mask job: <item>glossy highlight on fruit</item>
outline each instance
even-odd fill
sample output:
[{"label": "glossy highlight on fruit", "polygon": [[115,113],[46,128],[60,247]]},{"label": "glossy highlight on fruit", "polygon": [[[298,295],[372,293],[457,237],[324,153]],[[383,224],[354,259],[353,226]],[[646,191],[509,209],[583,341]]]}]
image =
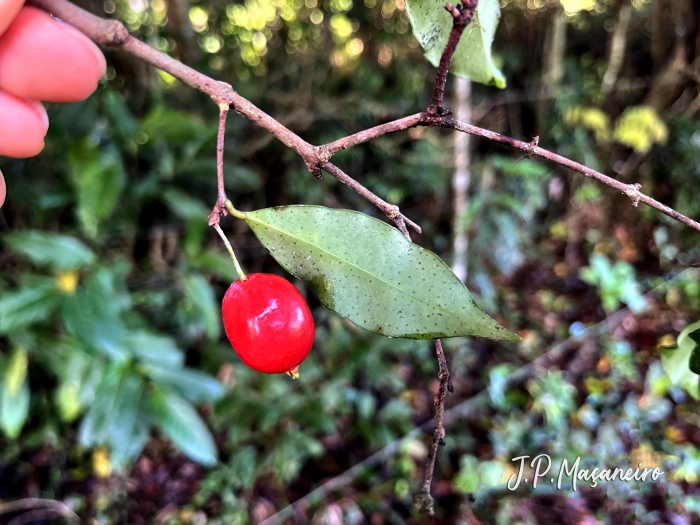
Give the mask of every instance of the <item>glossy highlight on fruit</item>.
[{"label": "glossy highlight on fruit", "polygon": [[271,274],[249,274],[246,281],[237,280],[230,286],[223,299],[222,308],[223,321],[227,336],[234,349],[244,363],[251,368],[258,371],[271,374],[288,372],[294,376],[296,367],[307,357],[314,340],[314,322],[308,305],[297,289],[287,279]]}]

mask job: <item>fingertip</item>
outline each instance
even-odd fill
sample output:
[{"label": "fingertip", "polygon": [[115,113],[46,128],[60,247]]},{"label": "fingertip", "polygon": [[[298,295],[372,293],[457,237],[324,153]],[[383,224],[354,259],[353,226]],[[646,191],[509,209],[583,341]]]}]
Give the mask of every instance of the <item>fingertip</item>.
[{"label": "fingertip", "polygon": [[56,102],[73,102],[84,100],[97,89],[100,78],[106,73],[106,61],[99,48],[85,35],[75,28],[50,16],[46,13],[34,7],[23,7],[4,35],[0,39],[0,88],[24,98]]},{"label": "fingertip", "polygon": [[39,102],[26,100],[0,90],[0,155],[18,158],[24,158],[36,155],[44,149],[44,138],[48,129],[48,120],[45,109]]},{"label": "fingertip", "polygon": [[6,194],[6,187],[4,178],[2,173],[0,170],[0,207],[1,209],[3,205],[5,200]]},{"label": "fingertip", "polygon": [[22,7],[24,0],[0,0],[0,35],[2,35],[14,19]]}]

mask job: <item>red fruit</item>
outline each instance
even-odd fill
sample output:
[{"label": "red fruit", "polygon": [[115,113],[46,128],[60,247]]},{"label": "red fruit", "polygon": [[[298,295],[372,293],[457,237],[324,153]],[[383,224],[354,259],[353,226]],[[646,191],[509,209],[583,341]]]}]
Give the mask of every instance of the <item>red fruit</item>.
[{"label": "red fruit", "polygon": [[294,373],[297,366],[307,357],[314,340],[314,322],[309,308],[304,299],[295,287],[286,279],[270,274],[249,274],[246,281],[237,280],[229,288],[224,297],[222,307],[223,320],[226,333],[234,349],[244,363],[254,370],[271,374],[287,372]]}]

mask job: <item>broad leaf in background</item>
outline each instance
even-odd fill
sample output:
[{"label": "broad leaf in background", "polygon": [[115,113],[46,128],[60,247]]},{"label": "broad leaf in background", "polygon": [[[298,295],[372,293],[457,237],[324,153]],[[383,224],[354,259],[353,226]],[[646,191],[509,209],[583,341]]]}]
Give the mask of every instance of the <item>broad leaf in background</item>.
[{"label": "broad leaf in background", "polygon": [[71,178],[76,188],[78,202],[77,213],[82,229],[86,235],[94,238],[97,234],[99,223],[111,215],[114,210],[126,179],[119,153],[111,147],[106,150],[101,149],[99,144],[92,143],[87,140],[74,142],[68,154],[68,162]]},{"label": "broad leaf in background", "polygon": [[196,139],[207,133],[207,127],[199,118],[194,115],[187,113],[170,109],[163,106],[158,106],[149,113],[141,122],[139,131],[144,134],[147,141],[164,141],[168,143],[179,144],[183,144],[191,140]]},{"label": "broad leaf in background", "polygon": [[205,333],[208,339],[213,341],[219,338],[221,330],[220,313],[219,305],[216,300],[214,292],[210,284],[203,276],[194,274],[183,277],[183,287],[187,296],[192,302],[194,306],[201,314],[204,325]]},{"label": "broad leaf in background", "polygon": [[314,206],[290,206],[264,209],[243,214],[246,221],[275,259],[288,271],[311,285],[324,306],[368,330],[385,336],[418,339],[464,336],[478,336],[501,340],[519,340],[518,336],[500,326],[475,303],[466,287],[435,254],[408,241],[395,229],[383,222],[358,212]]},{"label": "broad leaf in background", "polygon": [[211,376],[207,374],[194,369],[172,368],[166,368],[155,365],[144,365],[145,372],[154,382],[162,386],[171,387],[178,391],[184,398],[193,403],[210,402],[215,401],[222,397],[224,393],[224,389],[221,383]]},{"label": "broad leaf in background", "polygon": [[142,411],[144,384],[143,378],[133,374],[125,374],[120,384],[109,420],[107,439],[110,446],[112,463],[118,467],[124,466],[139,454],[149,437],[149,419]]},{"label": "broad leaf in background", "polygon": [[2,388],[0,392],[0,425],[7,436],[12,440],[18,436],[27,418],[30,399],[30,391],[27,382],[27,369],[28,359],[26,350],[16,349],[9,360],[3,379]]},{"label": "broad leaf in background", "polygon": [[48,279],[40,279],[31,286],[27,284],[15,292],[5,292],[0,299],[0,333],[7,333],[24,328],[32,323],[45,320],[59,303],[61,295],[54,282]]},{"label": "broad leaf in background", "polygon": [[82,420],[79,431],[79,440],[82,445],[87,447],[105,443],[108,438],[108,430],[119,391],[121,381],[124,374],[124,366],[120,363],[111,363],[106,366],[101,380],[95,391],[94,398],[86,415]]},{"label": "broad leaf in background", "polygon": [[22,232],[10,234],[3,237],[4,242],[14,251],[24,255],[37,264],[50,266],[53,270],[68,271],[77,269],[91,264],[95,258],[94,253],[84,244],[75,238],[55,233],[35,231],[30,230]]},{"label": "broad leaf in background", "polygon": [[166,390],[153,386],[148,393],[149,403],[158,424],[166,435],[170,438],[181,451],[191,459],[207,466],[214,465],[217,461],[217,450],[210,432],[195,410],[187,401],[171,390]]},{"label": "broad leaf in background", "polygon": [[175,342],[172,338],[157,335],[144,331],[131,331],[127,337],[126,342],[132,353],[143,363],[169,369],[178,369],[183,366],[184,358],[182,351],[178,348]]},{"label": "broad leaf in background", "polygon": [[675,346],[671,347],[661,348],[661,360],[665,371],[673,384],[682,387],[695,399],[700,399],[700,369],[698,365],[700,361],[700,320],[686,327],[679,335]]},{"label": "broad leaf in background", "polygon": [[125,360],[129,354],[125,348],[126,329],[120,317],[121,299],[114,286],[114,275],[106,269],[101,269],[91,277],[84,289],[80,289],[74,294],[65,297],[62,307],[62,315],[65,327],[71,333],[86,347],[94,349],[116,360]]},{"label": "broad leaf in background", "polygon": [[[453,55],[450,70],[453,74],[481,83],[492,85],[501,88],[505,88],[505,79],[501,71],[495,66],[491,51],[491,47],[500,15],[499,0],[480,0],[473,20],[465,30]],[[453,18],[444,8],[445,2],[441,0],[406,0],[406,8],[416,38],[426,51],[426,58],[437,67],[451,31]]]}]

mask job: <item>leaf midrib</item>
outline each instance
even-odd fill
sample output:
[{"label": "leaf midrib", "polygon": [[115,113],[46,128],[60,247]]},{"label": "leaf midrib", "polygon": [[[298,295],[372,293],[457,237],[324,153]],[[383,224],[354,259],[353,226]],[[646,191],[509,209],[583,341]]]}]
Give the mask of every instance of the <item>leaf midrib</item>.
[{"label": "leaf midrib", "polygon": [[[386,281],[380,277],[375,275],[351,262],[343,259],[319,246],[311,243],[286,231],[280,229],[258,220],[257,222],[278,232],[290,236],[310,246],[313,246],[334,258],[355,268],[366,274],[371,276],[391,287],[426,305],[430,306],[432,304],[423,300],[418,296],[411,292],[403,289],[391,283]],[[455,315],[459,318],[461,314],[445,308],[436,303],[438,309],[439,309],[452,315]],[[489,317],[484,313],[483,315],[488,319]]]}]

